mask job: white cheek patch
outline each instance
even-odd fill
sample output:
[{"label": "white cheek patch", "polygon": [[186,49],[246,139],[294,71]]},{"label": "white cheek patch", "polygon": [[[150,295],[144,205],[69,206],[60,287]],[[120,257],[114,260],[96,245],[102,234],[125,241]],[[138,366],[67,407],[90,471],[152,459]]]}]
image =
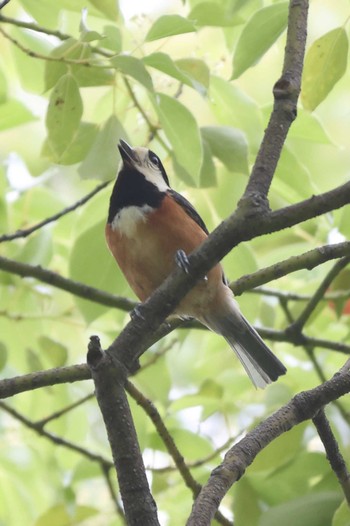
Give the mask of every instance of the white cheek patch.
[{"label": "white cheek patch", "polygon": [[154,168],[151,166],[146,165],[148,164],[144,164],[142,165],[138,165],[137,168],[138,171],[143,174],[146,180],[155,185],[160,192],[164,192],[168,190],[170,188],[169,187],[166,183],[161,173],[158,169],[159,168]]},{"label": "white cheek patch", "polygon": [[136,206],[129,206],[122,209],[114,218],[111,224],[112,231],[118,230],[120,234],[124,235],[127,237],[131,238],[135,236],[137,227],[137,224],[141,221],[145,222],[149,213],[154,209],[148,205],[144,205],[140,207]]}]

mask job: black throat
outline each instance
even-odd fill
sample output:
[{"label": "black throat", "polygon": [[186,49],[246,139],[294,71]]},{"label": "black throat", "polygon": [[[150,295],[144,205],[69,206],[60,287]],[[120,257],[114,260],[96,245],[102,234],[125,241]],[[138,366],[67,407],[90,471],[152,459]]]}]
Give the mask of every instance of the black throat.
[{"label": "black throat", "polygon": [[167,193],[161,192],[155,185],[145,179],[143,175],[134,168],[124,166],[119,173],[111,194],[107,222],[111,224],[115,217],[123,208],[133,206],[140,207],[147,205],[153,208],[158,208]]}]

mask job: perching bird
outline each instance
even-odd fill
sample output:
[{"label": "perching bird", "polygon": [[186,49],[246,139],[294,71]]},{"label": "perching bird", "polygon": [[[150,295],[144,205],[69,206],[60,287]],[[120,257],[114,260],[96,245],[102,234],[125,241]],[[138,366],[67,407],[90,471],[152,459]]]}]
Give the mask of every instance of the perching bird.
[{"label": "perching bird", "polygon": [[[158,156],[152,151],[142,147],[131,148],[123,139],[118,146],[122,159],[122,164],[110,198],[108,217],[105,233],[109,248],[131,287],[141,301],[145,301],[172,271],[177,263],[186,267],[186,256],[199,246],[207,237],[208,231],[203,221],[191,204],[182,196],[171,188],[164,168]],[[221,265],[217,264],[182,300],[175,311],[177,315],[196,318],[210,329],[224,337],[237,355],[255,386],[264,387],[286,372],[286,368],[272,353],[255,330],[242,315],[230,289],[227,284]]]}]

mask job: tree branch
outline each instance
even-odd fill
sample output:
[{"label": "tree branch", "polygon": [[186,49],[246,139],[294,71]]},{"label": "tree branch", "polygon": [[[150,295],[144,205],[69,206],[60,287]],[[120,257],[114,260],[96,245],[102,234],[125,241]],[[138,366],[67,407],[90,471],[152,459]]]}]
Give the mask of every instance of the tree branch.
[{"label": "tree branch", "polygon": [[326,276],[322,282],[317,289],[314,295],[300,315],[299,318],[294,321],[287,330],[290,332],[300,333],[320,301],[321,301],[332,282],[341,271],[344,267],[348,265],[350,261],[350,257],[344,257],[337,262]]},{"label": "tree branch", "polygon": [[95,385],[97,399],[105,424],[116,470],[128,526],[139,526],[141,516],[143,526],[159,526],[156,505],[150,491],[131,413],[124,387],[126,376],[126,370],[122,364],[116,365],[106,353],[102,353],[98,337],[92,337],[89,345],[88,358],[88,363]]},{"label": "tree branch", "polygon": [[37,423],[32,421],[24,416],[4,402],[0,400],[0,408],[8,413],[27,427],[31,429],[41,436],[46,438],[56,445],[62,446],[83,456],[91,461],[99,463],[102,466],[109,468],[114,465],[107,459],[82,447],[54,434],[45,430],[40,422]]},{"label": "tree branch", "polygon": [[[191,473],[189,468],[185,462],[184,458],[178,449],[172,437],[162,419],[154,404],[148,399],[130,382],[126,380],[125,389],[142,408],[152,421],[169,454],[172,458],[177,468],[187,487],[191,490],[194,497],[196,497],[201,489],[201,485],[195,480]],[[221,512],[217,511],[215,517],[218,523],[227,526],[232,526],[232,522],[224,517]]]},{"label": "tree branch", "polygon": [[132,310],[138,304],[135,301],[119,296],[114,295],[107,292],[64,277],[52,271],[45,269],[40,266],[35,266],[10,259],[0,256],[0,269],[4,271],[24,277],[31,277],[55,287],[68,292],[76,296],[110,307],[115,307],[127,311]]},{"label": "tree branch", "polygon": [[[59,62],[67,64],[84,66],[85,67],[104,68],[111,69],[111,64],[101,64],[97,58],[81,59],[71,59],[64,57],[58,57],[51,55],[46,55],[39,53],[35,52],[31,49],[27,48],[16,39],[14,38],[8,33],[0,26],[0,33],[8,40],[24,53],[32,58],[53,62]],[[109,59],[109,56],[105,58]]]},{"label": "tree branch", "polygon": [[111,182],[109,181],[100,184],[92,191],[72,205],[66,208],[60,212],[51,216],[31,227],[26,229],[21,229],[12,234],[5,234],[0,237],[0,243],[10,241],[19,238],[24,238],[28,236],[37,230],[50,223],[56,221],[62,217],[82,206],[103,189]]},{"label": "tree branch", "polygon": [[335,473],[342,488],[348,505],[350,505],[350,474],[347,469],[345,461],[339,449],[338,444],[332,431],[330,425],[323,408],[321,408],[313,418],[313,422],[324,446],[330,464],[334,472]]},{"label": "tree branch", "polygon": [[289,6],[287,37],[282,75],[274,87],[274,107],[247,186],[238,206],[254,206],[260,211],[268,209],[267,196],[278,161],[290,127],[297,115],[297,102],[301,87],[301,80],[307,31],[308,0],[291,0]]},{"label": "tree branch", "polygon": [[229,285],[236,296],[240,295],[246,291],[280,278],[293,272],[304,269],[310,270],[321,264],[333,259],[350,255],[350,242],[343,242],[341,243],[321,246],[297,256],[293,256],[285,260],[259,270],[249,275],[245,275]]},{"label": "tree branch", "polygon": [[242,242],[263,234],[270,233],[292,226],[306,220],[348,204],[350,197],[350,181],[338,188],[274,212],[269,212],[258,218],[244,213],[240,208],[213,231],[199,248],[188,256],[190,273],[186,274],[177,268],[139,309],[142,315],[129,322],[108,350],[122,362],[128,368],[132,368],[135,361],[146,349],[150,336],[173,310],[199,279],[203,276],[216,264],[235,246]]},{"label": "tree branch", "polygon": [[186,526],[209,526],[214,515],[222,499],[229,489],[243,474],[246,469],[254,460],[258,453],[279,436],[301,422],[314,417],[323,406],[344,395],[350,391],[350,361],[348,361],[342,369],[334,375],[332,379],[313,389],[299,393],[291,401],[261,423],[228,451],[223,461],[212,473],[207,483],[202,489],[193,506],[192,512]]}]

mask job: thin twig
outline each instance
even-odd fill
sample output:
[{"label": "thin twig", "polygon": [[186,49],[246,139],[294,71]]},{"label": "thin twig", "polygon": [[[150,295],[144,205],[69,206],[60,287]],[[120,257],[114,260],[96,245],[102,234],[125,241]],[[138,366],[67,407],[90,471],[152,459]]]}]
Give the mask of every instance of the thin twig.
[{"label": "thin twig", "polygon": [[126,520],[125,516],[124,511],[119,501],[119,499],[117,493],[114,488],[111,477],[111,474],[112,468],[108,468],[107,466],[103,465],[102,464],[101,468],[103,476],[105,479],[111,498],[115,505],[116,510],[120,518],[125,526],[128,526]]},{"label": "thin twig", "polygon": [[44,418],[36,421],[34,425],[38,428],[43,428],[50,422],[57,419],[75,409],[93,398],[94,398],[94,393],[90,393],[73,403],[68,405],[62,409],[53,413],[47,417]]},{"label": "thin twig", "polygon": [[[312,298],[312,294],[308,294],[296,293],[277,289],[269,287],[261,286],[254,289],[249,290],[245,291],[246,293],[274,297],[283,300],[287,301],[304,302],[308,301]],[[348,299],[350,298],[350,288],[345,290],[340,290],[327,292],[320,301],[334,301]],[[235,281],[229,286],[235,287]]]},{"label": "thin twig", "polygon": [[340,272],[348,265],[350,261],[350,257],[345,257],[336,262],[336,263],[326,276],[315,292],[312,298],[308,303],[305,308],[297,319],[293,323],[288,329],[288,331],[300,333],[302,329],[305,325],[308,320],[323,297],[333,281]]},{"label": "thin twig", "polygon": [[[27,22],[5,16],[0,13],[0,22],[9,24],[25,29],[45,34],[56,37],[60,40],[64,41],[74,37],[68,34],[64,33],[57,30],[53,30],[39,25],[37,23]],[[114,56],[113,52],[109,52],[95,46],[89,46],[94,53],[99,54],[105,57],[110,58]]]},{"label": "thin twig", "polygon": [[[154,404],[141,393],[131,381],[126,381],[125,388],[132,398],[140,405],[152,421],[169,454],[170,454],[177,468],[187,487],[191,490],[194,497],[196,497],[201,489],[201,486],[193,477],[182,455],[178,449],[170,433],[164,423],[159,413]],[[227,526],[232,526],[232,522],[223,516],[221,512],[218,511],[215,516],[218,523]]]},{"label": "thin twig", "polygon": [[340,243],[331,245],[324,245],[301,254],[297,256],[293,256],[287,259],[267,267],[261,269],[249,275],[245,275],[229,285],[237,297],[247,290],[252,289],[264,284],[280,278],[293,272],[304,269],[311,270],[317,266],[332,259],[336,259],[340,257],[350,255],[350,241]]},{"label": "thin twig", "polygon": [[34,422],[33,422],[3,401],[0,401],[0,408],[8,413],[27,427],[31,429],[41,436],[46,438],[56,445],[62,446],[81,455],[90,460],[109,467],[113,467],[113,463],[108,459],[98,454],[92,452],[87,449],[82,447],[52,433],[45,430],[40,424],[38,425]]},{"label": "thin twig", "polygon": [[71,59],[64,57],[58,57],[51,55],[45,55],[34,51],[26,47],[17,40],[10,35],[0,26],[0,33],[8,40],[24,53],[30,57],[37,59],[53,62],[59,62],[67,64],[76,65],[87,67],[101,68],[103,69],[107,68],[111,68],[111,64],[101,64],[97,59],[93,60],[89,59]]},{"label": "thin twig", "polygon": [[47,270],[39,266],[35,266],[13,260],[0,256],[0,269],[23,277],[31,277],[55,287],[66,291],[79,297],[110,307],[115,307],[127,311],[131,311],[138,303],[123,297],[114,295],[104,291],[64,277],[55,272]]},{"label": "thin twig", "polygon": [[84,197],[68,207],[57,213],[26,229],[21,229],[11,234],[7,234],[0,236],[0,243],[20,238],[24,238],[30,235],[34,232],[43,227],[57,220],[87,203],[88,201],[103,189],[111,182],[109,181],[100,184],[93,190]]},{"label": "thin twig", "polygon": [[312,419],[315,426],[324,446],[330,464],[343,490],[348,505],[350,506],[350,474],[348,470],[344,459],[339,449],[339,447],[323,408],[318,411],[318,412]]}]

